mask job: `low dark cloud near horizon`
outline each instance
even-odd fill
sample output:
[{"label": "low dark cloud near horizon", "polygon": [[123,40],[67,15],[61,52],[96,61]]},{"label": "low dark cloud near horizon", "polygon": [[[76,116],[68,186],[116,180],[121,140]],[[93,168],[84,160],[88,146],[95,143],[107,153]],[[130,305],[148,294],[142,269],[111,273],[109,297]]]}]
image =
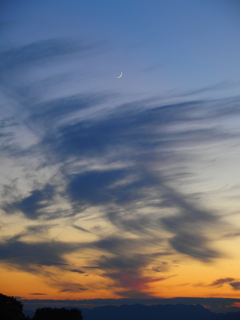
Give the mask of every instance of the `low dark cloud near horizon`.
[{"label": "low dark cloud near horizon", "polygon": [[240,282],[231,282],[230,285],[234,290],[240,290]]},{"label": "low dark cloud near horizon", "polygon": [[[36,266],[56,266],[63,269],[69,264],[65,255],[78,251],[81,247],[99,250],[99,257],[92,260],[92,266],[101,270],[103,276],[112,280],[115,286],[115,291],[119,296],[144,298],[151,297],[148,285],[155,281],[163,281],[167,278],[164,274],[155,278],[144,276],[144,271],[157,257],[161,266],[165,257],[177,253],[200,261],[209,263],[222,256],[221,252],[213,247],[211,237],[207,231],[214,227],[215,231],[221,230],[221,218],[211,209],[206,208],[200,198],[196,201],[195,195],[182,192],[178,187],[183,177],[196,179],[192,171],[188,169],[186,163],[196,161],[196,155],[191,150],[197,145],[202,148],[223,142],[227,143],[239,139],[239,135],[216,124],[217,120],[223,117],[239,115],[239,97],[219,100],[191,99],[191,95],[186,101],[166,102],[162,103],[159,99],[130,101],[116,104],[113,93],[101,93],[95,92],[76,94],[54,98],[37,99],[35,94],[36,88],[29,86],[27,75],[24,84],[18,83],[17,76],[20,69],[37,68],[58,58],[95,49],[95,45],[87,45],[52,39],[6,50],[0,54],[2,58],[0,84],[7,96],[9,93],[24,112],[21,123],[36,139],[26,147],[17,142],[18,125],[6,125],[7,118],[0,129],[4,144],[3,153],[17,164],[21,163],[28,177],[32,174],[29,190],[24,192],[17,191],[17,196],[3,200],[1,207],[8,216],[21,212],[26,220],[42,222],[48,220],[56,220],[60,217],[71,218],[84,215],[86,210],[100,208],[101,218],[116,229],[114,236],[102,233],[98,241],[83,244],[54,241],[30,243],[16,238],[4,240],[0,246],[0,260],[22,270],[37,272]],[[36,183],[37,176],[32,178],[39,168],[46,168],[55,170],[47,182]],[[59,292],[77,292],[86,290],[85,287],[64,284]],[[63,199],[70,209],[63,211],[49,209],[57,202],[57,197]],[[34,170],[24,167],[23,162],[37,158]],[[232,289],[239,290],[239,282],[231,282]],[[98,108],[106,102],[112,103],[111,108]],[[83,273],[82,268],[71,268],[70,272]],[[84,228],[74,226],[80,233]],[[161,270],[171,270],[170,266]],[[128,232],[132,238],[125,236]],[[90,233],[95,231],[85,229]],[[89,213],[89,220],[93,219]]]},{"label": "low dark cloud near horizon", "polygon": [[217,279],[210,284],[209,286],[214,286],[221,287],[222,285],[226,283],[230,283],[230,285],[232,284],[235,279],[230,277],[228,278],[223,278]]}]

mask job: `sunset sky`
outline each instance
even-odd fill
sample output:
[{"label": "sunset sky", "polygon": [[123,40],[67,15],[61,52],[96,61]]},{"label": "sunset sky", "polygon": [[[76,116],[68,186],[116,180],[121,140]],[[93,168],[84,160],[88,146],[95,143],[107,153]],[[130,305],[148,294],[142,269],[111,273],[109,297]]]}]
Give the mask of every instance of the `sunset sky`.
[{"label": "sunset sky", "polygon": [[6,0],[0,2],[0,140],[0,202],[0,293],[27,299],[81,300],[86,299],[146,299],[184,297],[235,298],[235,306],[240,306],[240,216],[240,5],[235,0],[86,0],[20,1]]}]

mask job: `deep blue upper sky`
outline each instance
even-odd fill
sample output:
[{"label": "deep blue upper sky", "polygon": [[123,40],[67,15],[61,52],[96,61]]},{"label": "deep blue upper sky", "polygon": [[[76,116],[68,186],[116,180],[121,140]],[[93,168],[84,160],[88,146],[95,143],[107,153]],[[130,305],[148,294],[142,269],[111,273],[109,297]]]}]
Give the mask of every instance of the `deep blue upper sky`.
[{"label": "deep blue upper sky", "polygon": [[[4,23],[2,42],[3,46],[12,45],[24,45],[46,39],[61,38],[83,41],[87,44],[97,47],[95,54],[86,53],[83,60],[75,56],[71,66],[68,61],[67,70],[75,71],[76,78],[72,79],[75,92],[81,90],[112,90],[123,93],[139,94],[158,94],[170,90],[191,90],[213,86],[222,82],[226,85],[239,83],[239,53],[240,49],[239,30],[239,6],[233,1],[191,1],[187,0],[179,1],[138,0],[132,1],[123,0],[119,1],[104,0],[98,1],[73,0],[69,3],[65,1],[21,1],[1,2],[1,17]],[[122,81],[114,81],[122,69],[124,76]],[[62,69],[66,71],[66,65],[62,65]],[[80,77],[84,77],[84,85]]]}]

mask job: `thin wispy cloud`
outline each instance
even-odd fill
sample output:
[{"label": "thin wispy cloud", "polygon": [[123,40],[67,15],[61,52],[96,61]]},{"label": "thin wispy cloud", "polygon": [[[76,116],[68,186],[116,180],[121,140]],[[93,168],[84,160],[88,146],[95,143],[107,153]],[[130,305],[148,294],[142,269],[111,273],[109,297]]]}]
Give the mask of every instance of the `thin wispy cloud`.
[{"label": "thin wispy cloud", "polygon": [[[88,37],[95,40],[76,40],[75,34],[71,36],[58,35],[54,37],[51,32],[48,37],[30,37],[21,42],[0,47],[0,87],[3,100],[3,110],[0,123],[1,157],[3,165],[0,208],[6,224],[1,225],[4,232],[0,244],[0,261],[4,268],[32,273],[53,288],[57,294],[97,294],[98,290],[108,291],[116,297],[150,299],[160,293],[159,288],[185,287],[193,285],[188,279],[181,279],[173,286],[173,278],[181,278],[174,268],[184,268],[185,261],[211,267],[226,256],[225,250],[218,240],[238,236],[239,232],[232,222],[226,218],[227,214],[223,201],[213,192],[228,183],[226,169],[233,177],[236,172],[236,162],[230,169],[225,164],[239,154],[238,144],[240,133],[236,123],[239,119],[239,96],[214,97],[211,93],[229,88],[231,81],[208,82],[203,86],[181,90],[177,95],[174,89],[161,93],[154,82],[148,87],[148,75],[156,77],[164,70],[158,60],[136,67],[133,63],[131,68],[149,72],[138,72],[139,78],[133,80],[129,63],[125,60],[126,66],[122,78],[116,81],[114,55],[116,43],[112,40],[102,41],[108,37]],[[206,285],[199,280],[199,285],[214,290],[228,284],[233,290],[239,290],[239,284],[234,276],[223,278],[219,277]],[[144,82],[149,89],[142,95],[141,73],[145,76]],[[41,290],[28,290],[32,296],[48,294]],[[137,49],[126,47],[126,54]],[[109,68],[104,63],[107,55]],[[178,73],[178,68],[173,64],[172,68]]]},{"label": "thin wispy cloud", "polygon": [[230,285],[234,290],[240,290],[240,282],[231,282]]},{"label": "thin wispy cloud", "polygon": [[212,286],[217,286],[219,287],[226,283],[230,283],[231,286],[231,283],[236,279],[232,278],[221,278],[223,279],[218,279],[214,281],[209,285]]}]

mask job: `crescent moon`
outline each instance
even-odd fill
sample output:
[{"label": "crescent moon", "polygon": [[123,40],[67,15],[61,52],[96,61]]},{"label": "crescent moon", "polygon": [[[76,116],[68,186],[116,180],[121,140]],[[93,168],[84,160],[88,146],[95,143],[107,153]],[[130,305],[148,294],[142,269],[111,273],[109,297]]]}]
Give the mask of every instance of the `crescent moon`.
[{"label": "crescent moon", "polygon": [[121,74],[116,78],[121,78],[123,74],[121,70]]}]

